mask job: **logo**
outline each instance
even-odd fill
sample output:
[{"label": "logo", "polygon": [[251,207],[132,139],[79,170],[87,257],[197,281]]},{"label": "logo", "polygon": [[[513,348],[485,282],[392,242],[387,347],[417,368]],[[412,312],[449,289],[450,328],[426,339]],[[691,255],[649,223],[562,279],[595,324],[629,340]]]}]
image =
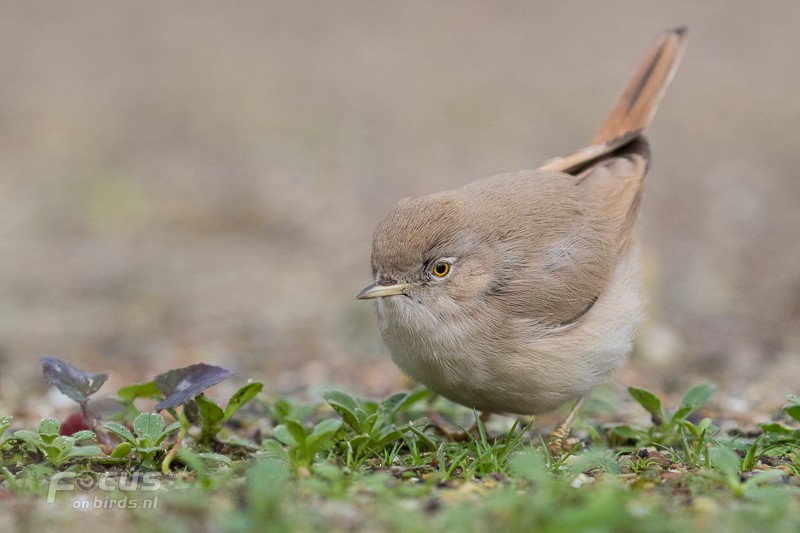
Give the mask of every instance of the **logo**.
[{"label": "logo", "polygon": [[[119,473],[83,471],[84,472],[58,472],[50,480],[46,499],[46,503],[55,503],[58,493],[65,492],[73,493],[77,490],[85,492],[100,491],[104,493],[116,493],[112,495],[81,495],[74,498],[72,504],[73,508],[80,509],[101,509],[124,508],[155,509],[158,504],[158,497],[155,493],[161,488],[164,477],[160,472],[149,472],[137,473],[123,472]],[[175,479],[175,474],[170,474],[167,479]]]}]

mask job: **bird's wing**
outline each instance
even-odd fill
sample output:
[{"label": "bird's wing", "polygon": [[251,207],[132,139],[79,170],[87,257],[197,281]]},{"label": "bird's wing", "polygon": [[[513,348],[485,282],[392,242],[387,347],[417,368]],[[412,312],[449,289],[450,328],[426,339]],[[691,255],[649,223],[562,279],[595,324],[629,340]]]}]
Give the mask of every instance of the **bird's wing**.
[{"label": "bird's wing", "polygon": [[592,165],[577,176],[577,183],[580,192],[586,202],[597,202],[608,218],[609,242],[613,243],[618,253],[622,252],[627,246],[633,233],[643,190],[642,186],[649,161],[649,146],[645,137],[638,137],[633,141]]}]

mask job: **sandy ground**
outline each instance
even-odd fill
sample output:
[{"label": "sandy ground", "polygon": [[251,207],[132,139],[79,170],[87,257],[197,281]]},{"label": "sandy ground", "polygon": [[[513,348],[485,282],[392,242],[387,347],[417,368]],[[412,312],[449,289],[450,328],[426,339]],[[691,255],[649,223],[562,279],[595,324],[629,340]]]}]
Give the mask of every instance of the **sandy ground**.
[{"label": "sandy ground", "polygon": [[174,367],[200,361],[221,364],[245,378],[264,379],[272,392],[313,391],[330,384],[377,396],[407,385],[380,341],[371,308],[353,297],[369,280],[369,251],[373,226],[397,199],[454,187],[483,176],[532,166],[586,144],[657,31],[686,23],[692,36],[685,60],[650,132],[655,155],[643,210],[650,321],[642,332],[633,367],[616,379],[670,391],[707,378],[719,382],[728,397],[765,404],[797,392],[800,359],[800,2],[788,0],[767,2],[401,2],[241,2],[231,6],[148,2],[69,2],[3,3],[0,15],[0,404],[13,405],[32,391],[44,391],[36,356],[52,353],[89,369],[113,373],[105,392]]}]

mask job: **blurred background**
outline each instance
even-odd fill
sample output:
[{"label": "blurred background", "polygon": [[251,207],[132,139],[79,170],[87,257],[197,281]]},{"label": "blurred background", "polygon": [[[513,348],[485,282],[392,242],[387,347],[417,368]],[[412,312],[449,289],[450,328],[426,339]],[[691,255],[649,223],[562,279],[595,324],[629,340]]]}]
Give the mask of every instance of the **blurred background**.
[{"label": "blurred background", "polygon": [[658,31],[687,23],[690,29],[689,50],[650,132],[655,155],[643,208],[649,322],[642,331],[632,364],[614,380],[669,392],[704,379],[714,379],[729,397],[777,407],[800,379],[800,3],[791,0],[760,3],[742,1],[586,2],[238,2],[234,4],[138,2],[4,2],[0,13],[0,404],[15,405],[25,396],[45,389],[37,357],[49,353],[91,370],[112,372],[104,393],[172,368],[202,361],[233,369],[239,384],[248,378],[264,380],[272,393],[306,394],[332,385],[375,397],[409,386],[382,346],[371,306],[353,297],[370,279],[369,259],[372,229],[397,199],[455,187],[490,174],[530,167],[587,144]]}]

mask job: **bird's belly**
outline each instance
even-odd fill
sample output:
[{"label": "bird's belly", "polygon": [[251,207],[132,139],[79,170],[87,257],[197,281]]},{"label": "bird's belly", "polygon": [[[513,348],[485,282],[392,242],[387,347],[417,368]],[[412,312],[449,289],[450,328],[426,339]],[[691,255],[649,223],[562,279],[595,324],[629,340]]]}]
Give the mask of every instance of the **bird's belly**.
[{"label": "bird's belly", "polygon": [[552,411],[564,403],[589,392],[608,372],[586,367],[603,358],[585,357],[580,353],[552,354],[538,346],[536,341],[525,341],[527,332],[505,327],[502,333],[476,339],[464,335],[460,329],[441,324],[436,327],[411,327],[390,312],[381,315],[381,331],[394,361],[402,371],[418,382],[451,400],[474,409],[498,413],[535,414]]}]

